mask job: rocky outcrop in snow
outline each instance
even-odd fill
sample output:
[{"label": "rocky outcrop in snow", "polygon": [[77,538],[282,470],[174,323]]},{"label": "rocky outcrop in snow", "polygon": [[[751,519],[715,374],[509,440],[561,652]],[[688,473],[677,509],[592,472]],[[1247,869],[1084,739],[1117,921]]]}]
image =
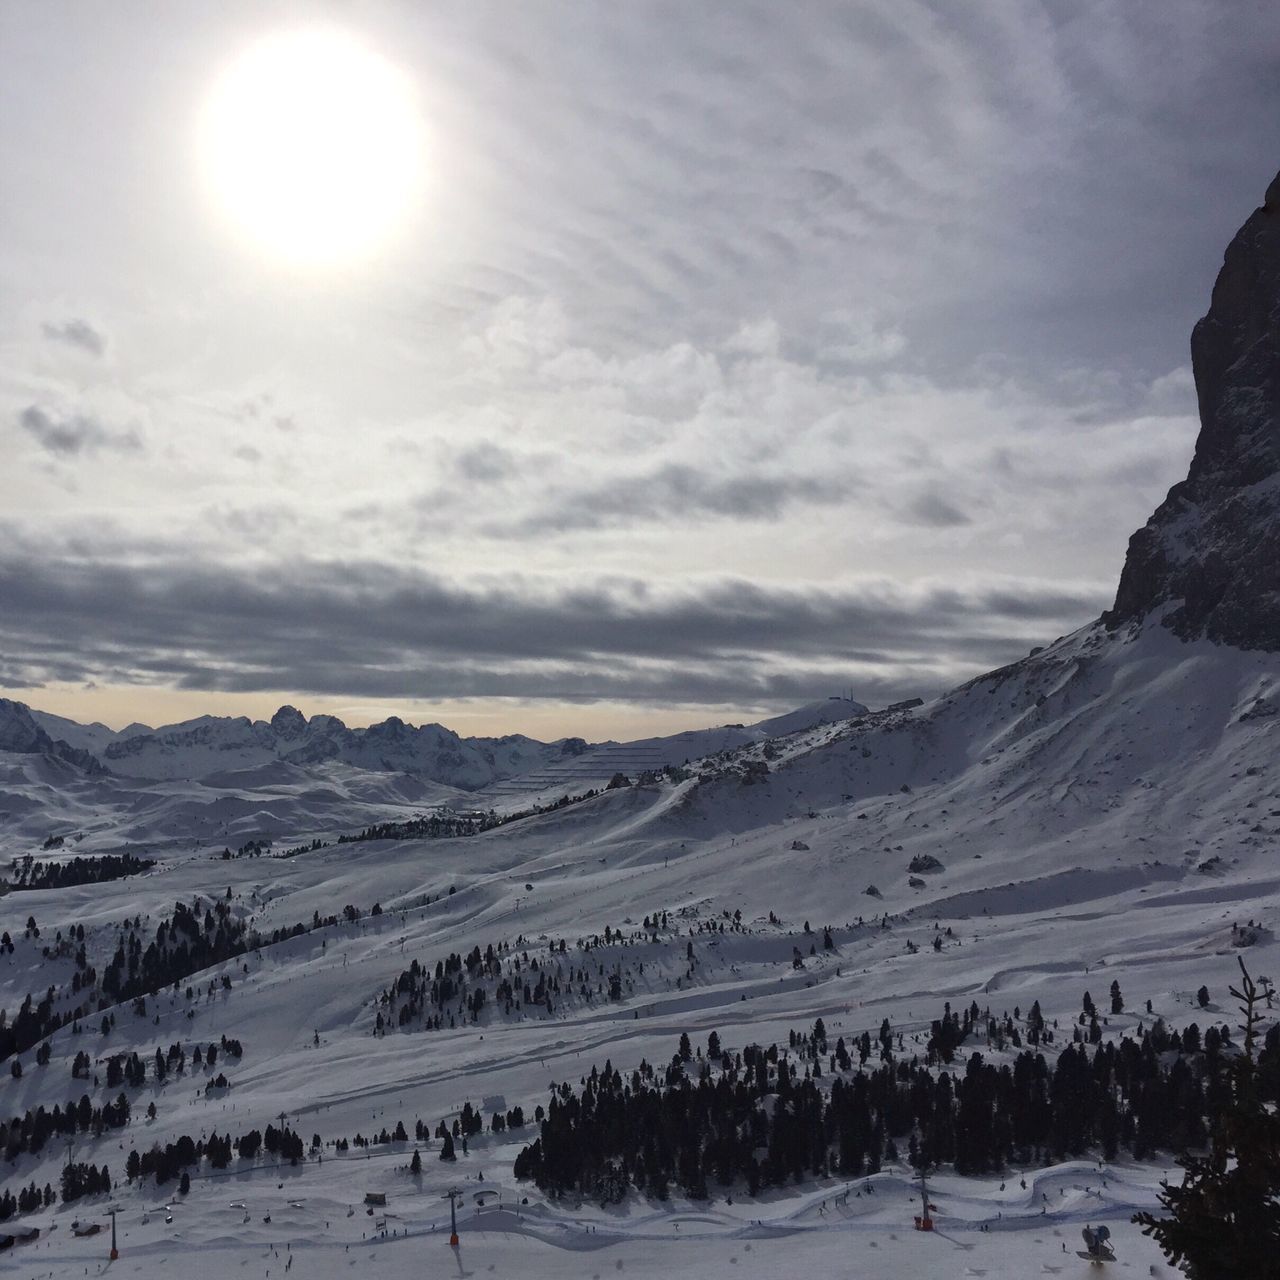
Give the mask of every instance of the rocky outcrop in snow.
[{"label": "rocky outcrop in snow", "polygon": [[1203,637],[1245,649],[1280,651],[1280,175],[1269,187],[1263,205],[1250,216],[1228,247],[1207,314],[1194,326],[1191,347],[1201,426],[1188,478],[1174,486],[1146,525],[1132,536],[1114,607],[1103,619],[1112,628],[1162,610],[1162,623],[1184,639]]}]

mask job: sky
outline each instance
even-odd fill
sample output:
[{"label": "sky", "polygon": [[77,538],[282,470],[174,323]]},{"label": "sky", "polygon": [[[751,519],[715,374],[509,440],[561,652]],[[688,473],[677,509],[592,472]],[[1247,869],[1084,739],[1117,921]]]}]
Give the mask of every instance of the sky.
[{"label": "sky", "polygon": [[[283,701],[364,724],[393,713],[470,732],[630,737],[780,710],[843,691],[871,704],[938,692],[1084,624],[1110,604],[1128,537],[1187,468],[1197,426],[1187,343],[1229,241],[1278,169],[1280,10],[1259,4],[805,3],[262,4],[0,3],[0,692],[80,721],[167,723],[201,713],[268,715]],[[341,253],[305,255],[312,213],[290,203],[287,145],[232,192],[277,233],[271,243],[236,217],[210,141],[211,103],[261,42],[317,39],[359,52],[399,111],[384,128],[355,90],[337,89],[321,103],[323,164],[339,195],[308,206],[320,219],[390,184],[376,233]],[[276,135],[259,97],[242,150]]]}]

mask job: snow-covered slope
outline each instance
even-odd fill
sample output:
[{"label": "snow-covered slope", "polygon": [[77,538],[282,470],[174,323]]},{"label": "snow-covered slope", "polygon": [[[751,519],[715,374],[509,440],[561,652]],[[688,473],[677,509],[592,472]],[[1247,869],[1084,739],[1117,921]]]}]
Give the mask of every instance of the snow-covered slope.
[{"label": "snow-covered slope", "polygon": [[844,697],[831,697],[752,724],[734,723],[625,742],[610,742],[565,755],[557,762],[518,775],[485,791],[484,799],[501,807],[514,798],[548,800],[558,794],[577,793],[605,784],[618,773],[630,779],[723,752],[729,752],[867,713],[865,705]]},{"label": "snow-covered slope", "polygon": [[[50,754],[0,753],[0,852],[9,856],[38,852],[45,841],[61,837],[69,851],[84,855],[121,848],[169,851],[240,846],[261,839],[283,846],[357,831],[373,823],[410,819],[436,807],[465,799],[465,792],[407,775],[366,771],[333,761],[305,768],[277,761],[247,769],[233,769],[197,780],[143,781],[111,774],[92,773]],[[0,875],[7,859],[0,856]]]}]

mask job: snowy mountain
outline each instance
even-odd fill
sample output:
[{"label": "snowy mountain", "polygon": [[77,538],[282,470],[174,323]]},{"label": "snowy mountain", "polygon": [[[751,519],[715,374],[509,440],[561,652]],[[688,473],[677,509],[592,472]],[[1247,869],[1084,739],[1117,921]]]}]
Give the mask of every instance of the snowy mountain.
[{"label": "snowy mountain", "polygon": [[[94,754],[113,773],[127,777],[159,779],[198,779],[213,773],[252,768],[278,760],[301,766],[333,761],[369,770],[403,772],[468,791],[573,755],[585,745],[575,738],[548,744],[521,735],[465,739],[438,724],[412,726],[395,717],[363,729],[351,729],[333,715],[306,717],[292,706],[281,707],[269,721],[253,721],[245,717],[205,716],[155,729],[135,724],[117,734],[101,724],[86,726],[10,702],[13,740],[37,743],[31,732],[57,734],[80,750]],[[7,749],[44,750],[33,745]]]},{"label": "snowy mountain", "polygon": [[87,750],[62,738],[55,739],[39,724],[25,704],[0,697],[0,752],[45,754],[74,765],[90,773],[102,773],[102,765]]},{"label": "snowy mountain", "polygon": [[593,747],[578,737],[544,743],[522,735],[464,738],[436,723],[413,727],[395,716],[366,728],[351,729],[332,715],[305,716],[292,706],[283,706],[266,722],[246,718],[206,716],[155,729],[135,724],[118,733],[101,724],[84,725],[13,702],[0,702],[0,731],[14,744],[0,750],[51,751],[54,734],[72,751],[65,759],[87,762],[92,755],[115,775],[136,779],[195,780],[235,770],[251,770],[278,760],[303,769],[331,761],[375,772],[404,773],[464,791],[477,791],[511,779],[521,779],[521,791],[606,780],[618,769],[660,767],[865,713],[865,705],[835,696],[751,725],[731,725],[630,742]]},{"label": "snowy mountain", "polygon": [[[885,1031],[898,1064],[924,1058],[945,1009],[979,1009],[978,1022],[936,1084],[944,1103],[968,1087],[973,1054],[1014,1077],[1034,1012],[1053,1036],[1035,1046],[1046,1071],[1091,1035],[1151,1067],[1238,1020],[1227,990],[1243,957],[1255,976],[1278,973],[1280,915],[1280,659],[1276,611],[1280,250],[1276,183],[1233,244],[1193,346],[1203,425],[1188,475],[1133,539],[1113,611],[1075,633],[927,703],[871,711],[854,702],[817,703],[784,717],[626,745],[474,740],[393,720],[363,731],[284,708],[269,722],[211,719],[113,738],[101,749],[114,774],[94,776],[65,756],[81,748],[15,703],[0,703],[0,822],[11,852],[27,853],[56,817],[77,851],[144,846],[155,867],[99,883],[15,890],[3,899],[14,950],[0,956],[0,1006],[64,1014],[87,999],[89,1012],[20,1050],[21,1074],[2,1075],[0,1116],[63,1104],[111,1059],[137,1053],[142,1078],[92,1090],[92,1106],[123,1091],[133,1115],[117,1132],[77,1128],[75,1158],[110,1166],[131,1275],[170,1275],[177,1251],[208,1275],[300,1265],[307,1276],[421,1275],[425,1257],[450,1274],[750,1277],[826,1269],[876,1277],[1094,1275],[1077,1253],[1082,1225],[1105,1223],[1132,1274],[1172,1275],[1129,1218],[1153,1204],[1177,1147],[1088,1144],[1075,1153],[1050,1136],[969,1177],[947,1163],[929,1184],[937,1232],[912,1231],[919,1204],[905,1131],[851,1165],[810,1152],[800,1173],[753,1195],[746,1183],[678,1170],[666,1197],[644,1194],[623,1176],[617,1200],[544,1193],[515,1166],[538,1126],[509,1118],[564,1099],[611,1066],[635,1083],[650,1063],[678,1089],[717,1069],[711,1039],[743,1058],[768,1045],[791,1067],[790,1085],[834,1094],[835,1057],[801,1047],[817,1030],[879,1056]],[[426,780],[429,768],[483,787],[525,770],[546,796],[630,758],[633,784],[543,809],[473,833],[337,840],[357,827],[475,798]],[[101,989],[130,929],[136,968],[162,953],[177,918],[183,940],[247,930],[244,948],[126,1000]],[[103,1220],[105,1196],[24,1214],[44,1231],[36,1271],[77,1276],[101,1256],[69,1231],[72,1218]],[[219,1170],[193,1143],[278,1123],[319,1141],[294,1162],[257,1153]],[[189,1191],[124,1174],[126,1152],[176,1151],[190,1137]],[[54,1140],[10,1160],[6,1182],[57,1183],[67,1148]],[[448,1160],[436,1133],[478,1110],[484,1123]],[[265,830],[273,849],[224,860],[221,849]],[[448,1254],[449,1190],[462,1191],[460,1251]],[[765,1098],[774,1121],[791,1106],[780,1083]],[[1133,1132],[1175,1104],[1124,1116]],[[216,1067],[190,1050],[220,1045]]]}]

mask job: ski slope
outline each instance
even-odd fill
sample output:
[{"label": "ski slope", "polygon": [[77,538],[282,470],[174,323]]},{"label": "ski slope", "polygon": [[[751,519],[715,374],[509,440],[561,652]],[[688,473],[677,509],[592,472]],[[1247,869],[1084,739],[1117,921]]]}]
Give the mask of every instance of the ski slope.
[{"label": "ski slope", "polygon": [[[78,923],[101,967],[124,917],[160,918],[178,900],[225,895],[265,933],[354,906],[383,911],[254,951],[199,977],[194,999],[166,990],[139,1019],[122,1005],[111,1033],[58,1031],[49,1064],[0,1083],[8,1114],[80,1095],[71,1058],[237,1036],[246,1047],[225,1093],[205,1093],[200,1072],[140,1087],[128,1129],[77,1140],[74,1158],[108,1164],[119,1181],[126,1151],[186,1135],[262,1128],[277,1117],[324,1141],[444,1119],[496,1097],[531,1114],[553,1081],[576,1080],[607,1059],[622,1069],[669,1060],[682,1031],[700,1046],[712,1030],[729,1046],[778,1042],[822,1016],[831,1036],[874,1031],[885,1017],[909,1037],[924,1033],[946,999],[1006,1011],[1039,1000],[1046,1018],[1066,1021],[1118,980],[1130,1011],[1108,1019],[1107,1036],[1135,1032],[1158,1015],[1174,1026],[1235,1020],[1226,995],[1242,945],[1254,975],[1275,973],[1280,793],[1274,771],[1278,671],[1273,657],[1174,638],[1157,625],[1112,634],[1092,627],[921,708],[857,715],[715,752],[679,781],[629,787],[465,839],[335,844],[290,858],[219,858],[227,839],[271,811],[277,848],[361,826],[370,812],[404,812],[429,795],[395,795],[396,779],[326,767],[326,791],[280,763],[220,780],[200,805],[187,782],[127,790],[120,780],[67,779],[42,757],[4,757],[6,795],[27,800],[5,839],[10,854],[38,851],[37,835],[63,826],[85,831],[83,847],[144,846],[159,865],[141,877],[0,898],[16,952],[0,958],[0,1003],[12,1010],[26,993],[69,978],[71,961],[44,960],[40,945]],[[719,1275],[773,1275],[824,1266],[869,1276],[1081,1275],[1080,1226],[1107,1222],[1133,1275],[1161,1265],[1158,1252],[1127,1223],[1169,1167],[1072,1165],[1012,1172],[1004,1182],[939,1177],[935,1235],[913,1232],[909,1169],[887,1166],[872,1191],[834,1179],[750,1199],[715,1187],[710,1203],[552,1204],[510,1172],[524,1132],[481,1136],[452,1167],[427,1143],[420,1181],[406,1172],[414,1142],[194,1181],[180,1206],[174,1184],[117,1187],[126,1271],[146,1277],[196,1259],[201,1275],[282,1272],[292,1249],[309,1275],[386,1274],[663,1275],[687,1268]],[[380,993],[410,964],[505,941],[536,953],[562,937],[577,956],[627,964],[634,981],[619,1001],[595,994],[509,1017],[490,1005],[477,1026],[373,1034]],[[95,1274],[105,1246],[70,1234],[73,1219],[104,1220],[102,1198],[54,1208],[21,1221],[56,1230],[13,1256],[31,1274]],[[9,1170],[16,1183],[56,1181],[66,1150],[49,1148]],[[465,1189],[463,1248],[451,1257],[443,1237],[448,1184]],[[370,1189],[387,1193],[386,1238],[361,1203]],[[578,953],[607,924],[627,941]],[[644,937],[642,917],[665,910],[671,929]],[[704,927],[741,911],[742,929],[712,936]],[[836,949],[807,954],[822,927],[831,926]],[[41,942],[20,936],[29,913],[39,921]],[[941,866],[913,876],[910,860],[928,856]],[[1201,983],[1213,996],[1208,1011],[1194,1003]],[[203,992],[224,971],[232,988]]]}]

